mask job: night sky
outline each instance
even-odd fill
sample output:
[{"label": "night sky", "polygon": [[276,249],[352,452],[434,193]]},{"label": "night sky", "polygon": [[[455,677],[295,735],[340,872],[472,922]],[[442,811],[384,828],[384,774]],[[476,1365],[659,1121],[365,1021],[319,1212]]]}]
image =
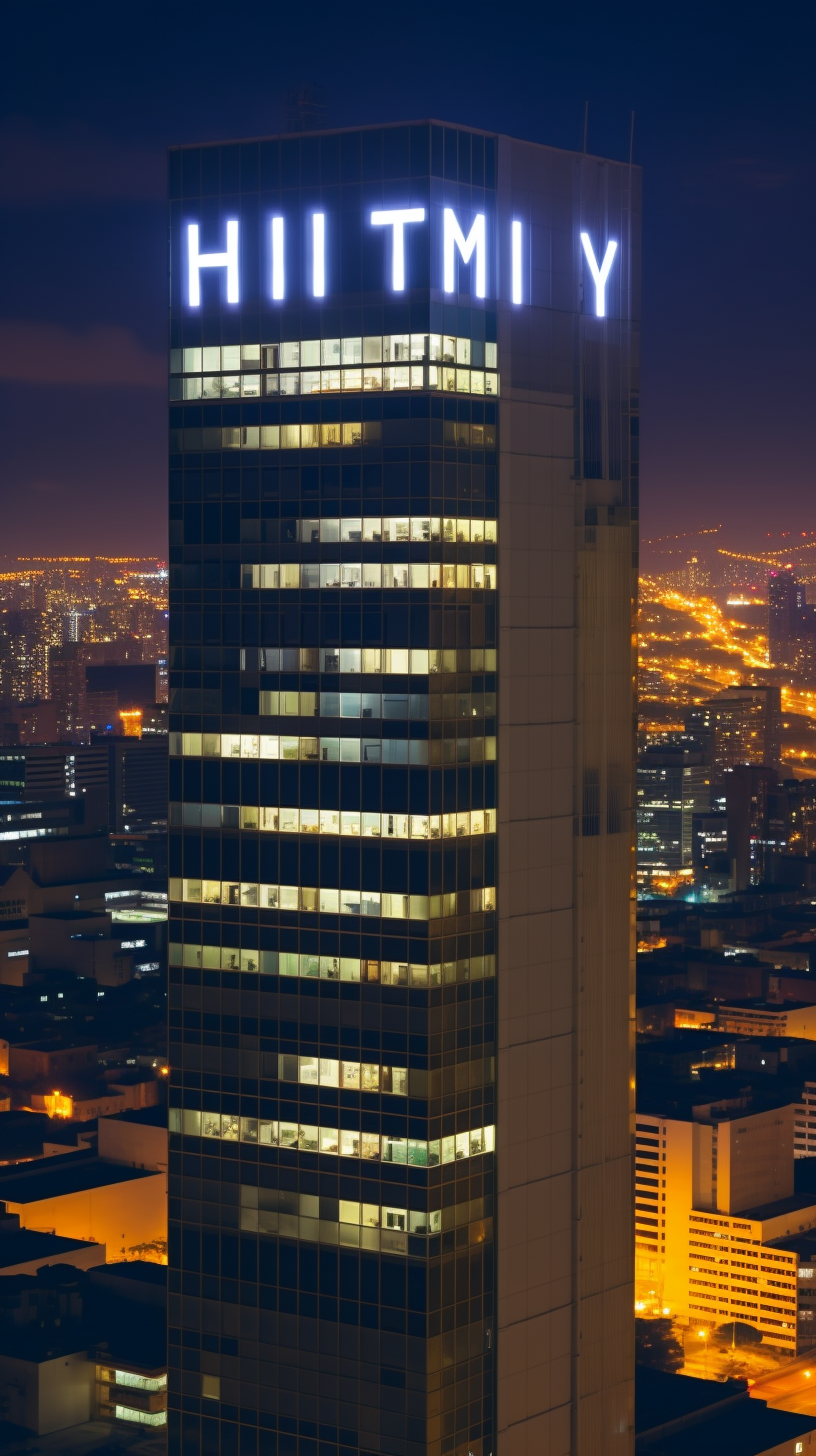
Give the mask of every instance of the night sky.
[{"label": "night sky", "polygon": [[286,129],[286,90],[302,82],[324,88],[327,127],[434,117],[580,150],[588,99],[590,152],[627,159],[631,110],[635,111],[634,159],[645,171],[641,493],[643,536],[724,522],[733,540],[748,544],[765,531],[812,529],[816,523],[814,468],[814,7],[809,3],[608,4],[434,5],[103,4],[42,4],[4,10],[0,92],[0,481],[3,554],[165,553],[166,297],[165,147],[169,144],[273,134]]}]

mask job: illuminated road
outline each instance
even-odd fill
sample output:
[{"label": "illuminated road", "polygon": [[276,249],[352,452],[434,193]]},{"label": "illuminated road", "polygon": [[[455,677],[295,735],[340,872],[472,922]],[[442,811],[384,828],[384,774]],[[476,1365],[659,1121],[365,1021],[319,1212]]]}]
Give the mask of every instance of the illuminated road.
[{"label": "illuminated road", "polygon": [[[639,654],[641,726],[649,727],[651,707],[655,728],[669,726],[665,719],[666,709],[672,710],[680,727],[688,707],[741,682],[768,680],[767,638],[756,626],[735,620],[710,597],[692,595],[666,586],[656,577],[643,575],[640,584]],[[789,720],[783,727],[783,760],[800,774],[816,774],[816,692],[800,683],[782,687],[782,707]]]},{"label": "illuminated road", "polygon": [[751,1395],[767,1401],[770,1406],[779,1409],[816,1416],[816,1359],[811,1367],[799,1368],[759,1380],[751,1389]]}]

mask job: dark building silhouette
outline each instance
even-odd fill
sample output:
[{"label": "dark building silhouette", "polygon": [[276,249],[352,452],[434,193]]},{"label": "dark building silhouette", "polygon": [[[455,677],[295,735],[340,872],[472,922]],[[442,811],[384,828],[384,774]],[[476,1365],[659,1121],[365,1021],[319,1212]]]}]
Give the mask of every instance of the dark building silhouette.
[{"label": "dark building silhouette", "polygon": [[816,606],[808,604],[805,585],[798,581],[791,568],[781,568],[770,573],[768,580],[768,622],[769,656],[771,666],[793,669],[807,680],[816,680]]},{"label": "dark building silhouette", "polygon": [[689,710],[685,720],[685,731],[703,745],[715,784],[722,783],[724,774],[737,765],[752,764],[769,768],[778,773],[781,760],[781,694],[779,686],[748,684],[729,688]]}]

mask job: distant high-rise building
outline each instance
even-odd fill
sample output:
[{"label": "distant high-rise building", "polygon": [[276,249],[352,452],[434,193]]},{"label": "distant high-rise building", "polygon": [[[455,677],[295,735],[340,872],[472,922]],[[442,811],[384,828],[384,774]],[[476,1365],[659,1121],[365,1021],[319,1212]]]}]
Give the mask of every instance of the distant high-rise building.
[{"label": "distant high-rise building", "polygon": [[710,768],[705,764],[703,750],[693,741],[670,747],[648,747],[639,756],[637,770],[637,864],[639,881],[647,882],[657,877],[693,876],[693,823],[695,815],[706,813],[710,807]]},{"label": "distant high-rise building", "polygon": [[771,572],[768,579],[768,624],[769,658],[771,666],[791,669],[806,682],[816,681],[816,606],[808,603],[806,586],[798,581],[792,569],[785,568]]},{"label": "distant high-rise building", "polygon": [[0,700],[11,702],[28,702],[49,696],[49,651],[44,614],[35,608],[5,612],[0,619]]},{"label": "distant high-rise building", "polygon": [[168,739],[165,733],[141,737],[117,737],[110,740],[111,828],[114,833],[132,833],[148,830],[160,830],[167,822],[167,757]]},{"label": "distant high-rise building", "polygon": [[770,573],[768,580],[768,625],[769,659],[772,666],[792,666],[794,645],[796,637],[797,599],[797,583],[792,569],[780,569]]},{"label": "distant high-rise building", "polygon": [[781,759],[781,694],[778,685],[739,685],[725,690],[690,710],[685,719],[685,731],[703,744],[713,772],[713,781],[719,783],[728,769],[740,764],[755,764],[779,771]]},{"label": "distant high-rise building", "polygon": [[781,848],[776,842],[782,834],[773,832],[774,785],[777,775],[772,769],[755,764],[737,763],[724,776],[728,847],[734,889],[740,891],[752,884],[760,884],[768,878],[772,863]]},{"label": "distant high-rise building", "polygon": [[85,665],[82,646],[77,641],[69,641],[51,651],[51,691],[56,710],[57,722],[57,736],[61,741],[80,742],[87,732],[87,718]]},{"label": "distant high-rise building", "polygon": [[518,1451],[596,1456],[632,1451],[631,966],[633,887],[633,604],[637,557],[637,367],[639,174],[632,167],[471,130],[422,123],[171,152],[171,1005],[170,1452],[286,1446],[293,1453],[463,1456]]}]

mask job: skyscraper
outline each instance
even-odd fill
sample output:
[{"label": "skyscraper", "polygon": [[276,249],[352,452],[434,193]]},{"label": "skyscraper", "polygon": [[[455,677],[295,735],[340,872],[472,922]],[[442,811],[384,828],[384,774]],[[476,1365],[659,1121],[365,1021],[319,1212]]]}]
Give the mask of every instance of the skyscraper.
[{"label": "skyscraper", "polygon": [[745,684],[732,686],[689,710],[685,719],[685,731],[703,744],[712,770],[712,781],[716,784],[722,783],[729,770],[739,764],[755,764],[779,771],[781,759],[781,695],[779,686],[764,684]]},{"label": "skyscraper", "polygon": [[793,572],[789,567],[770,572],[768,579],[768,615],[769,661],[772,666],[791,666],[793,661],[794,645],[797,636],[798,618],[797,583]]},{"label": "skyscraper", "polygon": [[710,810],[710,770],[704,762],[703,749],[692,738],[664,747],[648,747],[639,756],[636,782],[637,856],[638,878],[647,886],[652,879],[686,875],[690,882],[693,874],[694,817]]},{"label": "skyscraper", "polygon": [[621,1453],[632,1448],[631,986],[633,938],[633,602],[637,571],[639,174],[633,167],[433,122],[178,150],[171,153],[170,596],[171,911],[170,1450],[431,1456],[523,1452]]}]

